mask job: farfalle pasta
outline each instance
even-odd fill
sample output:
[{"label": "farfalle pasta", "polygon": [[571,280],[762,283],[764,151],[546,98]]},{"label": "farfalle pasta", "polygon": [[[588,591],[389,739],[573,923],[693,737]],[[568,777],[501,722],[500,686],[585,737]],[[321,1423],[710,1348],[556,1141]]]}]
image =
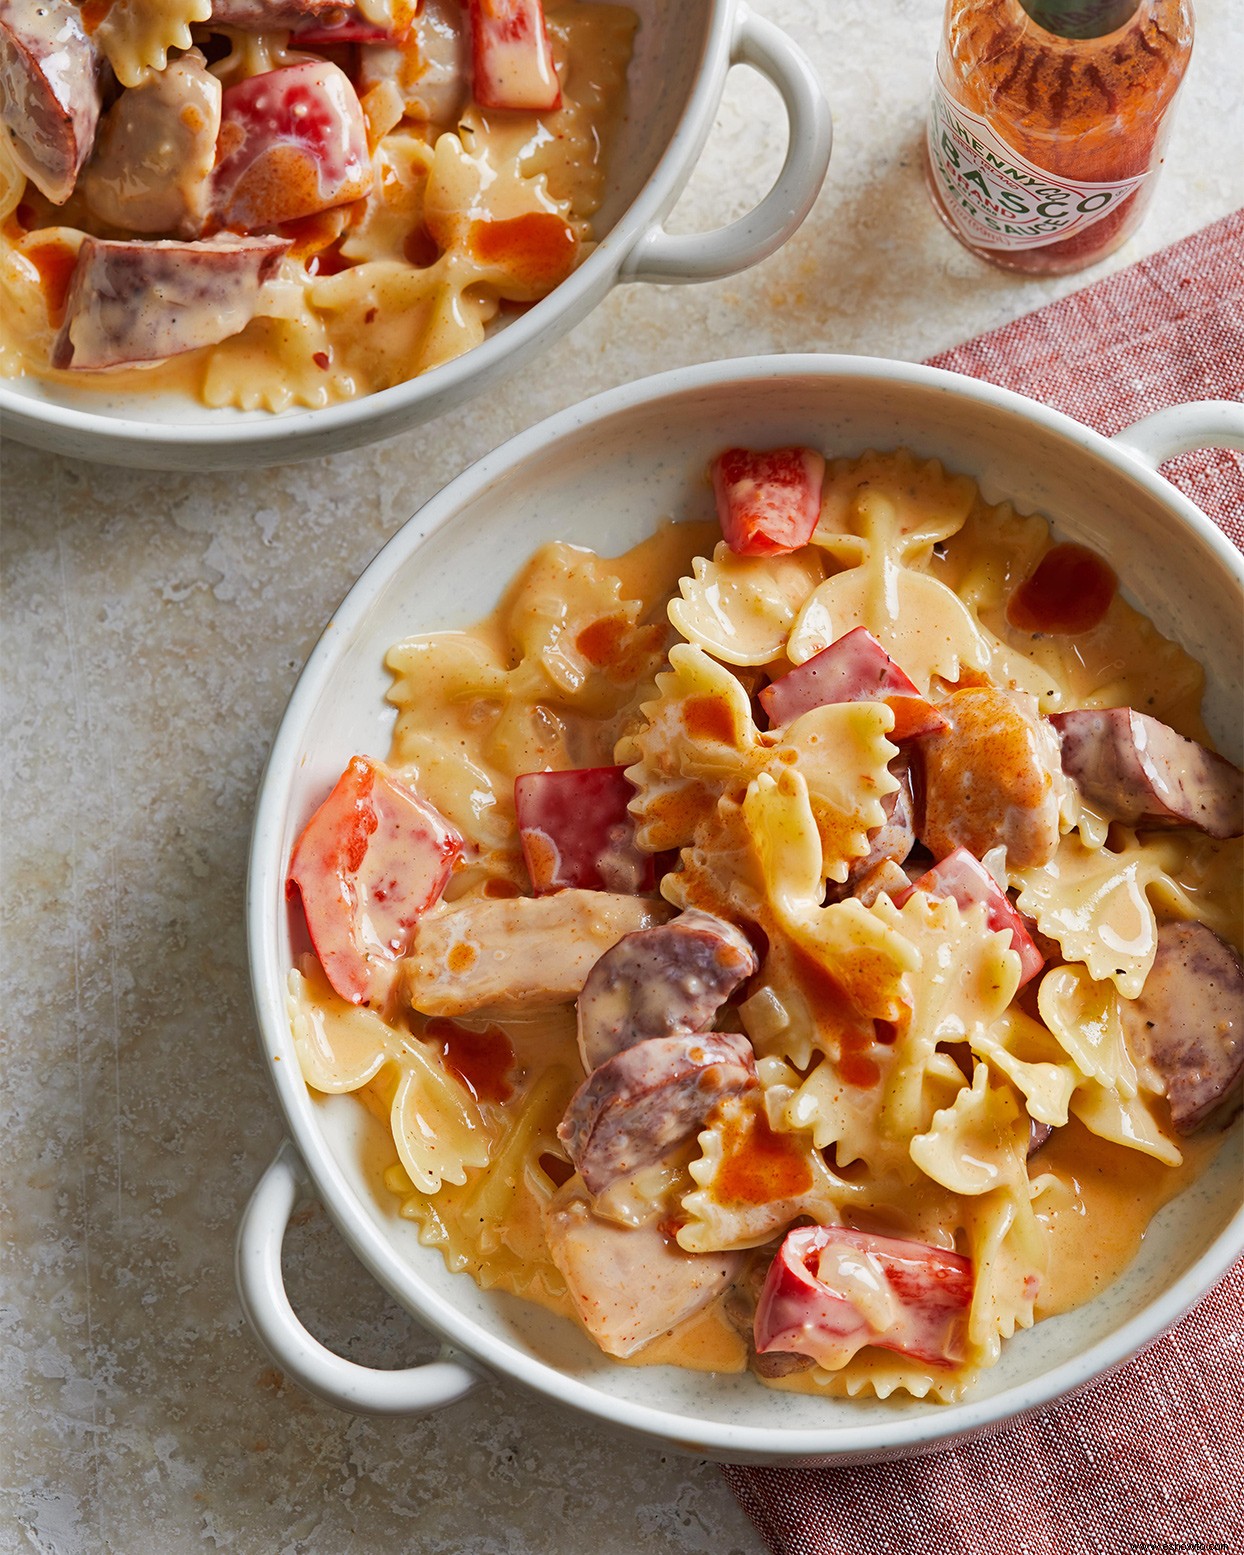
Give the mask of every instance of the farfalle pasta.
[{"label": "farfalle pasta", "polygon": [[753,1371],[765,1385],[844,1397],[958,1398],[1019,1330],[1093,1296],[1131,1257],[1149,1219],[1206,1159],[1237,1103],[1242,1067],[1240,773],[1207,747],[1195,711],[1200,669],[1121,597],[1099,558],[1100,608],[1073,630],[1033,623],[1034,600],[1064,555],[1043,518],[985,504],[971,480],[897,450],[837,460],[799,449],[725,454],[712,468],[720,528],[691,514],[613,562],[559,543],[541,549],[479,629],[412,637],[389,652],[396,726],[387,764],[358,757],[300,838],[289,871],[312,941],[288,994],[297,1052],[313,1092],[359,1094],[388,1141],[387,1191],[454,1271],[555,1308],[619,1361]]},{"label": "farfalle pasta", "polygon": [[636,15],[625,7],[568,0],[544,13],[543,0],[424,0],[332,0],[49,1],[0,16],[0,63],[13,87],[0,104],[0,372],[82,387],[187,394],[210,406],[272,411],[326,405],[397,385],[477,346],[500,315],[543,299],[590,253],[610,142],[623,107]]}]

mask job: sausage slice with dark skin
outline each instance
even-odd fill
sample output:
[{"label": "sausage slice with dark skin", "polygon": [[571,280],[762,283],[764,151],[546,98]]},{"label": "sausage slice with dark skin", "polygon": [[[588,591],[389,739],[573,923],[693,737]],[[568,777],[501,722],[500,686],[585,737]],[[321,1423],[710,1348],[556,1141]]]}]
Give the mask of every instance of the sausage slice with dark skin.
[{"label": "sausage slice with dark skin", "polygon": [[1085,709],[1053,715],[1050,720],[1060,736],[1063,770],[1090,804],[1099,807],[1110,820],[1150,827],[1193,827],[1219,839],[1244,833],[1244,774],[1232,763],[1149,716],[1124,707],[1097,710]]},{"label": "sausage slice with dark skin", "polygon": [[79,171],[92,150],[101,107],[97,52],[84,27],[79,8],[67,0],[0,0],[0,116],[10,132],[14,156],[22,171],[54,205],[64,204],[72,194]]},{"label": "sausage slice with dark skin", "polygon": [[714,1107],[729,1097],[740,1094],[758,1084],[752,1049],[746,1038],[735,1033],[706,1033],[647,1039],[618,1053],[594,1070],[574,1094],[557,1132],[590,1193],[597,1196],[612,1184],[664,1159],[686,1138],[701,1127]]},{"label": "sausage slice with dark skin", "polygon": [[1188,1136],[1211,1121],[1227,1122],[1239,1107],[1244,1076],[1244,968],[1236,951],[1202,922],[1170,922],[1159,928],[1157,953],[1139,998],[1120,1003],[1125,1036],[1133,1058],[1142,1069],[1148,1068],[1165,1091],[1175,1132]]},{"label": "sausage slice with dark skin", "polygon": [[685,1035],[706,1030],[729,995],[759,968],[756,953],[743,933],[728,921],[692,908],[666,924],[627,935],[601,957],[588,976],[577,1001],[579,1045],[585,1069],[590,1072],[624,1049],[651,1038]]},{"label": "sausage slice with dark skin", "polygon": [[67,295],[64,322],[52,349],[52,365],[57,368],[100,369],[160,360],[222,340],[244,329],[255,313],[262,284],[273,275],[291,243],[276,236],[233,237],[224,235],[195,242],[104,240],[88,237],[83,241]]}]

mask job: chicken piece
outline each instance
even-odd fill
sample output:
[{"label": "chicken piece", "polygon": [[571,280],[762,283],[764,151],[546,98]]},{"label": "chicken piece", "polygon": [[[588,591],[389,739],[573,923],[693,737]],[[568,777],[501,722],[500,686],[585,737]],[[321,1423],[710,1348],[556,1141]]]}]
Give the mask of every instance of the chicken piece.
[{"label": "chicken piece", "polygon": [[1132,825],[1195,828],[1217,838],[1237,837],[1244,829],[1244,773],[1225,758],[1180,735],[1156,719],[1127,707],[1104,709],[1081,709],[1050,717],[1060,737],[1063,769],[1089,803],[1099,807],[1108,818]]},{"label": "chicken piece", "polygon": [[589,974],[577,1001],[579,1049],[588,1073],[620,1051],[649,1038],[691,1034],[709,1029],[719,1008],[740,983],[757,971],[759,962],[748,940],[731,922],[692,908],[661,926],[624,937],[598,961]]},{"label": "chicken piece", "polygon": [[1151,1084],[1167,1096],[1175,1132],[1188,1136],[1211,1121],[1227,1121],[1239,1107],[1244,1074],[1244,968],[1236,951],[1203,923],[1190,921],[1165,923],[1159,928],[1157,952],[1139,998],[1119,1001],[1125,1036],[1134,1061],[1147,1072]]},{"label": "chicken piece", "polygon": [[746,1038],[736,1033],[706,1033],[647,1039],[620,1052],[595,1069],[573,1095],[557,1132],[590,1193],[598,1197],[611,1185],[665,1159],[685,1138],[700,1128],[717,1104],[758,1084],[753,1052]]},{"label": "chicken piece", "polygon": [[404,973],[405,994],[413,1008],[427,1014],[457,1016],[483,1009],[512,1011],[539,1008],[575,999],[594,963],[624,935],[651,927],[667,918],[671,910],[660,900],[597,891],[568,889],[549,896],[471,900],[420,919],[414,935]]},{"label": "chicken piece", "polygon": [[210,209],[217,137],[220,129],[222,88],[197,49],[191,49],[142,84],[123,92],[104,118],[98,134],[95,154],[82,175],[81,186],[88,207],[101,221],[132,232],[194,238],[202,232]]},{"label": "chicken piece", "polygon": [[54,205],[64,204],[73,192],[78,174],[91,152],[101,108],[98,53],[84,26],[79,8],[67,0],[0,0],[0,119],[9,131],[13,155],[20,169]]},{"label": "chicken piece", "polygon": [[1048,723],[1040,718],[1034,696],[987,686],[958,690],[938,706],[950,727],[927,736],[921,743],[924,780],[924,811],[920,840],[940,859],[962,846],[979,859],[995,846],[1006,846],[1008,866],[1018,869],[1040,867],[1052,858],[1059,842],[1059,807],[1064,785],[1057,737]]},{"label": "chicken piece", "polygon": [[733,1282],[745,1256],[734,1251],[700,1255],[687,1253],[653,1221],[634,1228],[596,1217],[582,1196],[558,1197],[545,1215],[546,1234],[551,1255],[566,1280],[572,1300],[587,1331],[605,1353],[624,1359],[702,1310]]},{"label": "chicken piece", "polygon": [[100,369],[160,360],[220,341],[242,330],[255,314],[263,284],[273,275],[291,243],[274,235],[239,238],[223,235],[194,242],[162,241],[108,241],[87,237],[81,245],[67,295],[63,325],[52,347],[51,362],[55,368]]}]

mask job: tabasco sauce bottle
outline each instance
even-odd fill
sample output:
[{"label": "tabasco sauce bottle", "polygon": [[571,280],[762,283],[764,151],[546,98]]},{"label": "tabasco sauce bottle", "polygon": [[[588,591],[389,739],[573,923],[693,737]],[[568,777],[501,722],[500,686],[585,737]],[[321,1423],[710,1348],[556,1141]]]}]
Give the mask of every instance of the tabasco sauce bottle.
[{"label": "tabasco sauce bottle", "polygon": [[1124,242],[1140,222],[1151,198],[1175,98],[1192,49],[1193,19],[1190,0],[948,0],[928,126],[926,176],[935,206],[958,240],[980,257],[1006,269],[1049,274],[1072,272],[1102,258]]}]

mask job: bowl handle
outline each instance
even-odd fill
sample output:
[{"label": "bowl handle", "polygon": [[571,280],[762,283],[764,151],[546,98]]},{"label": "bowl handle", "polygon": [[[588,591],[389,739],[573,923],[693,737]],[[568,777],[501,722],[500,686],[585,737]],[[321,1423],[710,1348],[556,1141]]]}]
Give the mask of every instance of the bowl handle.
[{"label": "bowl handle", "polygon": [[244,1313],[263,1346],[277,1366],[311,1392],[335,1406],[357,1413],[384,1415],[413,1415],[437,1409],[464,1396],[482,1378],[446,1349],[439,1360],[408,1369],[382,1371],[354,1364],[331,1352],[308,1333],[295,1314],[286,1293],[281,1266],[281,1251],[289,1220],[307,1176],[290,1142],[285,1140],[255,1189],[240,1222],[236,1248],[236,1282]]},{"label": "bowl handle", "polygon": [[1230,401],[1207,400],[1168,407],[1149,415],[1114,435],[1112,441],[1122,444],[1155,469],[1163,462],[1180,454],[1203,448],[1224,448],[1244,452],[1244,404]]},{"label": "bowl handle", "polygon": [[803,53],[781,29],[739,5],[729,64],[747,64],[768,78],[782,97],[788,119],[788,145],[784,164],[768,194],[750,212],[723,227],[705,234],[671,236],[658,224],[649,228],[638,240],[618,271],[621,280],[668,283],[709,281],[735,274],[767,258],[797,230],[810,210],[825,179],[832,145],[832,124],[829,106],[814,71]]}]

